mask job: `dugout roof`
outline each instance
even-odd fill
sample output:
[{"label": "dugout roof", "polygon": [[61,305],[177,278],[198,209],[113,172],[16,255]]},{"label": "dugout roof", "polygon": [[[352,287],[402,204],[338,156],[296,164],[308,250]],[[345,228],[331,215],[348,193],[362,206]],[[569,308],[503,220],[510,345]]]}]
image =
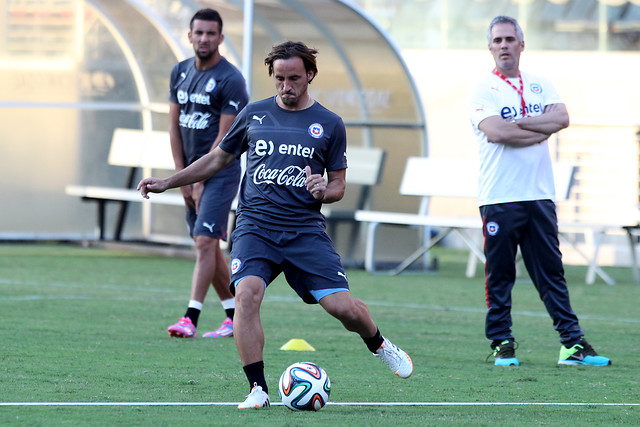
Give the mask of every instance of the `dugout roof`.
[{"label": "dugout roof", "polygon": [[188,22],[195,11],[203,7],[210,7],[219,11],[223,17],[225,41],[221,47],[223,54],[244,71],[253,101],[275,94],[272,80],[268,76],[263,60],[272,45],[285,40],[300,40],[320,50],[318,58],[319,72],[309,91],[320,102],[343,117],[349,133],[349,144],[398,150],[397,143],[401,141],[403,156],[427,154],[425,115],[413,81],[398,51],[385,34],[352,3],[338,0],[219,0],[215,1],[167,0],[85,0],[85,20],[92,19],[96,28],[102,28],[97,47],[100,51],[113,53],[107,63],[103,54],[84,58],[84,66],[92,69],[106,66],[118,70],[119,86],[127,86],[130,90],[118,90],[118,99],[100,99],[96,97],[85,101],[126,103],[140,108],[141,129],[167,129],[164,120],[156,118],[157,113],[166,113],[168,72],[175,62],[193,55],[193,50],[187,39]]},{"label": "dugout roof", "polygon": [[[310,89],[312,96],[343,117],[347,127],[349,146],[382,147],[387,154],[382,184],[374,190],[373,199],[384,203],[381,209],[398,202],[398,190],[406,157],[427,154],[427,137],[425,116],[414,82],[394,44],[356,5],[345,0],[46,0],[39,1],[5,0],[6,8],[0,22],[0,101],[3,136],[0,148],[8,152],[0,161],[4,172],[22,184],[6,189],[5,201],[8,205],[27,206],[48,214],[36,222],[27,222],[19,211],[6,217],[0,234],[44,238],[73,238],[79,229],[91,232],[93,207],[63,195],[67,184],[123,187],[126,173],[122,168],[106,163],[114,128],[128,128],[155,131],[168,131],[168,91],[170,70],[178,61],[194,55],[187,38],[189,20],[199,8],[210,7],[219,10],[223,18],[225,39],[221,47],[223,54],[247,76],[252,101],[275,95],[275,87],[262,61],[272,45],[289,39],[300,40],[319,50],[318,62],[319,72]],[[142,229],[152,228],[184,237],[183,224],[175,220],[175,213],[163,213],[164,207],[153,207],[153,215],[142,213]],[[23,164],[29,164],[48,178],[37,185],[32,185]],[[357,189],[350,190],[341,204],[347,209],[356,204]],[[129,206],[131,220],[137,217],[141,206]],[[129,222],[132,230],[140,229],[139,224]]]}]

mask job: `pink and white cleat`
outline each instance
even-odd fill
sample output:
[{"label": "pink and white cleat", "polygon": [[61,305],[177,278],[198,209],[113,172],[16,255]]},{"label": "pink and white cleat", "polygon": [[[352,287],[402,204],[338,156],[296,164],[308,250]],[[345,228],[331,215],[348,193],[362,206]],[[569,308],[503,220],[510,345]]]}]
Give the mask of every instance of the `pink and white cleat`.
[{"label": "pink and white cleat", "polygon": [[179,319],[179,322],[168,327],[168,332],[171,337],[186,338],[192,338],[196,336],[196,328],[189,317],[183,317]]},{"label": "pink and white cleat", "polygon": [[203,336],[205,338],[233,337],[233,321],[231,318],[227,317],[222,324],[217,330],[205,333]]}]

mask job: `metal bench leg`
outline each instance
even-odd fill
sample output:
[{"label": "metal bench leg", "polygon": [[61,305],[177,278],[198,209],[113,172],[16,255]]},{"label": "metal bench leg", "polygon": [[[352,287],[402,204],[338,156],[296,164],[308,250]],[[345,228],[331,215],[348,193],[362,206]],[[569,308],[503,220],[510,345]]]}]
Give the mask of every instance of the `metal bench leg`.
[{"label": "metal bench leg", "polygon": [[477,265],[478,260],[485,264],[485,259],[484,252],[480,248],[482,247],[481,243],[483,237],[481,233],[479,233],[480,237],[480,243],[471,236],[467,235],[464,229],[456,229],[458,233],[470,250],[467,263],[466,277],[471,278],[475,276]]},{"label": "metal bench leg", "polygon": [[632,258],[631,263],[633,278],[636,283],[640,283],[640,274],[638,270],[638,265],[637,258],[635,237],[633,234],[632,229],[639,229],[636,227],[624,227],[629,241],[630,247],[631,256]]},{"label": "metal bench leg", "polygon": [[127,214],[127,210],[129,202],[123,200],[120,204],[120,208],[116,224],[116,228],[114,234],[114,241],[120,241],[126,218]]},{"label": "metal bench leg", "polygon": [[592,235],[594,248],[593,256],[589,257],[582,251],[578,248],[577,244],[575,244],[563,233],[559,233],[560,236],[573,247],[576,252],[587,262],[588,266],[587,277],[586,275],[585,283],[590,284],[594,284],[596,274],[602,278],[608,285],[615,285],[615,280],[605,272],[598,266],[597,261],[600,246],[604,232],[600,231],[592,231]]},{"label": "metal bench leg", "polygon": [[365,270],[370,273],[374,273],[376,271],[375,264],[375,259],[376,233],[377,228],[380,223],[374,222],[370,222],[367,227],[367,234],[365,250]]},{"label": "metal bench leg", "polygon": [[98,209],[97,216],[97,221],[99,240],[101,241],[105,240],[105,212],[106,200],[97,200],[97,211]]},{"label": "metal bench leg", "polygon": [[399,265],[394,269],[391,272],[392,275],[397,275],[403,271],[424,254],[430,250],[434,246],[450,233],[450,232],[454,230],[453,228],[446,228],[440,232],[426,243],[422,247],[418,249],[410,255]]}]

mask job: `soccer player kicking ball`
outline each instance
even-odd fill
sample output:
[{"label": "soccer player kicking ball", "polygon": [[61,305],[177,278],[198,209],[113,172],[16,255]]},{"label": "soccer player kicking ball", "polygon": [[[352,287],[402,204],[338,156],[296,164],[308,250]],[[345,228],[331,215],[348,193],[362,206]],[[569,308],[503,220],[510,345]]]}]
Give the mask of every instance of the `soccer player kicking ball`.
[{"label": "soccer player kicking ball", "polygon": [[227,135],[215,149],[188,167],[165,179],[145,178],[137,185],[143,197],[202,180],[214,175],[246,152],[246,168],[239,197],[236,228],[232,234],[231,289],[236,299],[234,337],[251,391],[239,409],[270,407],[263,360],[264,334],[260,317],[260,308],[267,286],[281,273],[303,301],[310,304],[318,303],[349,330],[360,335],[369,350],[401,378],[407,378],[413,373],[413,363],[407,354],[381,335],[364,302],[351,296],[346,275],[339,256],[325,230],[325,219],[320,210],[322,204],[342,200],[346,184],[346,133],[342,119],[312,99],[307,89],[317,73],[316,59],[317,51],[300,42],[289,41],[274,46],[264,62],[274,80],[278,95],[247,105],[238,115]]}]

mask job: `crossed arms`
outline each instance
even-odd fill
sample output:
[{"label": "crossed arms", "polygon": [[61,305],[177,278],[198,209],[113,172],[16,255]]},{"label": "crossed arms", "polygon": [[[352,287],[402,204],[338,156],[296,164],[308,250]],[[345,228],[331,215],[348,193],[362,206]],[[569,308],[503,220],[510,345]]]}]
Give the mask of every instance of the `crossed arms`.
[{"label": "crossed arms", "polygon": [[515,123],[503,120],[500,116],[491,116],[483,120],[479,125],[479,129],[485,133],[489,142],[496,143],[501,143],[513,147],[524,147],[537,144],[546,140],[553,134],[569,126],[569,117],[567,109],[564,104],[552,104],[545,107],[543,114],[533,117],[528,117],[517,119]]}]

